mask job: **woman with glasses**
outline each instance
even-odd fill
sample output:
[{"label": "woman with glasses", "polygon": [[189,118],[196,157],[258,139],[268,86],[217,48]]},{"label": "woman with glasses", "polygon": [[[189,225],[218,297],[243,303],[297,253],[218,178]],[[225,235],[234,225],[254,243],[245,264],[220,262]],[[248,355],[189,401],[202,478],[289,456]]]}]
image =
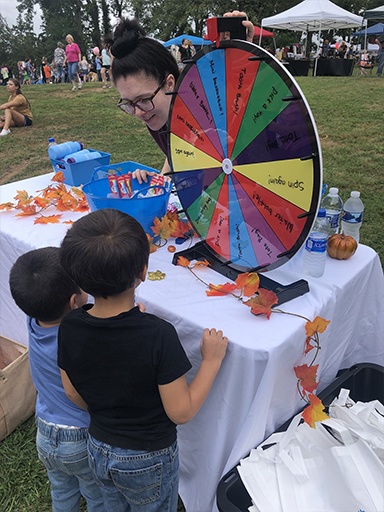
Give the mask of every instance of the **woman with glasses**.
[{"label": "woman with glasses", "polygon": [[[166,94],[173,91],[179,75],[178,65],[171,53],[160,43],[154,39],[145,36],[145,32],[136,20],[122,19],[114,33],[114,41],[110,49],[113,56],[112,67],[112,74],[117,88],[121,96],[118,106],[125,113],[136,116],[146,124],[149,131],[165,155],[167,154],[167,142],[166,127],[172,96]],[[139,182],[146,181],[148,173],[144,171],[136,171],[135,176]],[[170,171],[167,157],[161,173]]]},{"label": "woman with glasses", "polygon": [[[112,75],[117,88],[121,96],[118,107],[126,113],[137,117],[145,123],[150,133],[166,156],[167,154],[167,124],[172,96],[179,74],[178,65],[172,54],[160,43],[154,39],[145,36],[145,32],[136,20],[122,19],[114,33],[114,41],[110,48],[113,57],[112,66]],[[134,175],[140,183],[147,180],[147,176],[153,174],[140,169]],[[252,23],[248,20],[243,22],[247,29],[247,40],[252,41],[254,28]],[[234,11],[230,13],[225,13],[224,16],[246,16],[244,12]],[[161,172],[165,173],[170,171],[167,156]]]}]

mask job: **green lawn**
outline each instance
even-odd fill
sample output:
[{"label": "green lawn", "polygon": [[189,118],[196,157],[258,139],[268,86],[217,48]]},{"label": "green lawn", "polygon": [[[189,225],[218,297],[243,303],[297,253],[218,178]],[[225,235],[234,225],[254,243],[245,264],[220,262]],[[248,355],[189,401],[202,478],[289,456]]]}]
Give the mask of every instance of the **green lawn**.
[{"label": "green lawn", "polygon": [[[323,153],[324,181],[330,186],[338,186],[343,200],[347,199],[351,190],[360,190],[365,207],[365,216],[361,232],[361,242],[371,246],[383,257],[384,249],[383,223],[384,163],[384,141],[383,130],[384,108],[384,80],[374,77],[360,78],[352,77],[298,77],[297,81],[302,89],[312,110],[318,129]],[[0,185],[51,171],[50,161],[47,156],[47,139],[53,135],[58,143],[70,140],[81,140],[86,147],[112,153],[111,162],[133,160],[152,167],[161,168],[164,158],[142,123],[119,111],[115,105],[119,97],[115,88],[104,90],[97,84],[86,84],[81,92],[72,92],[70,85],[40,85],[24,87],[24,91],[31,102],[34,114],[34,124],[32,128],[13,130],[11,135],[0,139]],[[34,440],[35,430],[32,418],[21,426],[0,445],[0,512],[45,512],[50,510],[49,490],[45,471],[37,458]],[[6,101],[7,93],[5,88],[0,88],[0,102]]]}]

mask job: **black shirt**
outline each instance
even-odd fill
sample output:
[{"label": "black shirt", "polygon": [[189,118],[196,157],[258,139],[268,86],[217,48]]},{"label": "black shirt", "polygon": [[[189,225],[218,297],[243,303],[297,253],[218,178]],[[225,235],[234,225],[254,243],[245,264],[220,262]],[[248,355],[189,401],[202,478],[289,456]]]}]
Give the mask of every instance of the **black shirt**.
[{"label": "black shirt", "polygon": [[163,407],[157,385],[170,383],[186,373],[191,367],[174,327],[169,323],[153,315],[139,312],[138,307],[111,318],[102,319],[91,316],[87,311],[93,305],[88,305],[83,308],[75,309],[65,316],[59,328],[58,345],[58,364],[67,374],[72,384],[87,404],[91,419],[89,433],[99,441],[123,448],[152,451],[168,447],[176,440],[176,426],[167,416]]}]

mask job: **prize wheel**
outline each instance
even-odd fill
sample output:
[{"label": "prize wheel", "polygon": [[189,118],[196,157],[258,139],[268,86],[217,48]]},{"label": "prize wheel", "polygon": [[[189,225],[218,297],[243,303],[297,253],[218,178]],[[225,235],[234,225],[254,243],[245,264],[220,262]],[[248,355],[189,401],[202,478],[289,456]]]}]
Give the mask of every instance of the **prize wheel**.
[{"label": "prize wheel", "polygon": [[173,180],[183,209],[197,233],[217,259],[238,271],[267,270],[280,266],[297,252],[306,239],[315,218],[320,197],[322,180],[321,152],[315,123],[305,98],[293,78],[273,56],[256,45],[238,40],[230,40],[217,47],[213,45],[202,49],[184,69],[179,79],[172,99],[169,120],[169,157]]}]

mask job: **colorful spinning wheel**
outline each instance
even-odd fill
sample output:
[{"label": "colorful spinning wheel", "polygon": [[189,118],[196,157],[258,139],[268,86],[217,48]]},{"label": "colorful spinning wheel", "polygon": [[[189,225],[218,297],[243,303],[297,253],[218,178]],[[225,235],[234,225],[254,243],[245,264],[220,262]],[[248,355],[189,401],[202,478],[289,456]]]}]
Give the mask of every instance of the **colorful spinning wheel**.
[{"label": "colorful spinning wheel", "polygon": [[211,46],[200,51],[192,62],[186,66],[178,82],[172,102],[169,120],[169,156],[173,179],[181,204],[194,228],[213,254],[222,262],[240,271],[255,269],[272,269],[282,264],[295,254],[304,242],[312,226],[320,198],[322,178],[321,152],[315,124],[307,103],[298,85],[281,64],[267,52],[254,44],[233,40],[218,48]]}]

